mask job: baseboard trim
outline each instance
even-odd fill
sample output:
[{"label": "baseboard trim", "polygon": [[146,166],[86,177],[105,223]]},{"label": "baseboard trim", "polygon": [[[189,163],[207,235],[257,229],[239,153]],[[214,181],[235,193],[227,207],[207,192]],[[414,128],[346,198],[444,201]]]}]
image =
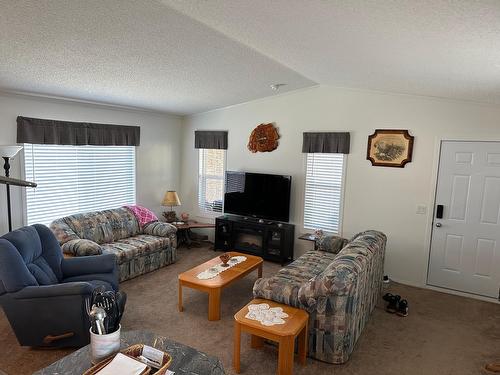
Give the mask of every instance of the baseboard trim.
[{"label": "baseboard trim", "polygon": [[418,285],[414,283],[403,280],[391,279],[391,281],[401,284],[414,287],[430,290],[458,296],[479,300],[492,303],[499,304],[500,306],[500,301],[494,298],[487,297],[469,293],[457,291],[450,289],[443,288],[425,284],[426,285]]}]

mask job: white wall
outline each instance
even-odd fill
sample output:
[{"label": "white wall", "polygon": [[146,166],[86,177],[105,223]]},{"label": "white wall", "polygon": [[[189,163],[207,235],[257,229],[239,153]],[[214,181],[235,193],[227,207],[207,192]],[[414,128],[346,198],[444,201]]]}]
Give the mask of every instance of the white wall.
[{"label": "white wall", "polygon": [[[182,158],[181,198],[185,204],[184,210],[196,213],[197,175],[197,153],[194,148],[194,130],[229,130],[229,147],[227,155],[227,169],[286,174],[293,175],[291,221],[296,224],[296,236],[302,231],[305,158],[301,151],[303,131],[349,131],[351,135],[351,152],[348,156],[346,178],[343,223],[343,235],[347,237],[369,228],[380,230],[387,234],[386,272],[394,279],[408,284],[424,285],[426,280],[430,230],[439,142],[443,139],[500,140],[500,108],[466,102],[450,101],[439,99],[319,86],[314,88],[276,96],[185,118]],[[415,138],[413,161],[404,168],[373,167],[366,159],[367,137],[377,128],[408,129]],[[246,146],[250,132],[257,124],[276,121],[281,135],[279,148],[273,152],[252,154]],[[296,257],[312,245],[296,239]],[[424,215],[415,214],[418,204],[427,205],[428,213]]]},{"label": "white wall", "polygon": [[[16,119],[19,115],[23,116],[61,120],[104,123],[141,126],[141,143],[136,152],[136,171],[137,203],[153,209],[159,215],[162,210],[160,203],[163,195],[166,190],[179,188],[180,168],[179,164],[181,129],[181,117],[158,113],[69,101],[0,93],[0,144],[16,144]],[[13,228],[23,225],[23,204],[21,188],[11,187],[13,207]],[[5,189],[5,185],[0,185],[0,233],[6,233],[8,229],[7,220]],[[11,177],[21,178],[22,174],[20,161],[23,156],[19,153],[11,164]],[[3,160],[0,164],[0,172],[3,176]]]}]

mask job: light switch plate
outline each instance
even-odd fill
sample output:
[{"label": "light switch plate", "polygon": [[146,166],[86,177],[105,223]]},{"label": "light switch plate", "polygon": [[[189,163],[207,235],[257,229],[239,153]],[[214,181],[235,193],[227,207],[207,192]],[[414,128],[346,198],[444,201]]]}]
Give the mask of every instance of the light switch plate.
[{"label": "light switch plate", "polygon": [[427,212],[427,206],[425,205],[417,205],[416,214],[426,214]]}]

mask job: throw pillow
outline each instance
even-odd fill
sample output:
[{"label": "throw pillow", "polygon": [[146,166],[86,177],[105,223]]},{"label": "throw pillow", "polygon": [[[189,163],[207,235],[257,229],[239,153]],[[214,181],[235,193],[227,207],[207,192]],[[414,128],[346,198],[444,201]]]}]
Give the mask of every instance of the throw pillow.
[{"label": "throw pillow", "polygon": [[102,254],[102,249],[100,245],[93,241],[85,239],[74,239],[76,240],[71,240],[67,242],[62,245],[62,251],[67,254],[78,256],[98,255]]}]

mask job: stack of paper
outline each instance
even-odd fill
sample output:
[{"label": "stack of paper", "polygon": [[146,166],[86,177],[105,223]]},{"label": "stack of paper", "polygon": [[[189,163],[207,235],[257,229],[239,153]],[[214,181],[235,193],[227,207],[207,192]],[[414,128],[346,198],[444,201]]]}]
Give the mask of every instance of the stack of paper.
[{"label": "stack of paper", "polygon": [[97,375],[118,375],[116,374],[125,375],[139,375],[146,369],[146,365],[123,354],[119,352],[115,357],[110,363],[97,373]]}]

